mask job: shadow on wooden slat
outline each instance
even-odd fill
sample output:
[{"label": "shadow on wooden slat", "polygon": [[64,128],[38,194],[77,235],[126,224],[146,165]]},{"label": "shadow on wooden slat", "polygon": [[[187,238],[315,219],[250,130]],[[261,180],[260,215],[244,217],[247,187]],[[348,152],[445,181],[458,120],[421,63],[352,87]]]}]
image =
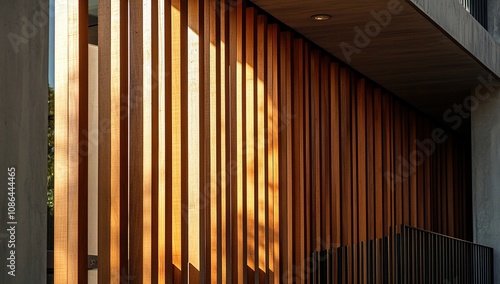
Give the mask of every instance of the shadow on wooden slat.
[{"label": "shadow on wooden slat", "polygon": [[[182,278],[182,275],[181,270],[174,265],[172,263],[173,280],[172,284],[173,283],[180,283]],[[168,281],[167,282],[168,284]]]},{"label": "shadow on wooden slat", "polygon": [[189,262],[188,279],[187,283],[200,283],[200,271],[190,263]]}]

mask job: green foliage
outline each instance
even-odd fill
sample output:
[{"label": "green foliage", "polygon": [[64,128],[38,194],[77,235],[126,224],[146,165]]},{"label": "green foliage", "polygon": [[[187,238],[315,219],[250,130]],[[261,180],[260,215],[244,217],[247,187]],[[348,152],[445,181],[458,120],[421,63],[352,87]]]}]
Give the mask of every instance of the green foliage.
[{"label": "green foliage", "polygon": [[48,93],[48,151],[48,160],[47,183],[47,201],[48,211],[50,215],[54,215],[54,92],[53,88],[48,87]]}]

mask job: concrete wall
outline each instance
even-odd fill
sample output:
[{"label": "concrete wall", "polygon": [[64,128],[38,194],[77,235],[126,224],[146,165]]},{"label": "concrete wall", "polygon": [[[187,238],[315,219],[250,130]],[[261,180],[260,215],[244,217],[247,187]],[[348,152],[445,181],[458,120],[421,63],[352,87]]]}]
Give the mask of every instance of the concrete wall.
[{"label": "concrete wall", "polygon": [[488,16],[487,14],[488,20],[488,30],[492,35],[495,40],[499,43],[500,43],[500,0],[488,0]]},{"label": "concrete wall", "polygon": [[[0,283],[46,283],[47,219],[46,191],[47,154],[48,64],[48,2],[35,0],[17,0],[15,1],[2,1],[0,5],[0,174]],[[16,224],[8,224],[8,167],[15,167],[15,220]],[[11,235],[6,229],[11,226],[15,226],[15,277],[8,275],[7,259],[13,248],[7,248]]]},{"label": "concrete wall", "polygon": [[[473,214],[474,242],[494,248],[495,283],[500,283],[500,114],[500,87],[496,87],[494,91],[489,93],[489,98],[485,100],[481,100],[479,106],[472,113],[472,144]],[[483,93],[487,95],[486,89],[483,89]]]}]

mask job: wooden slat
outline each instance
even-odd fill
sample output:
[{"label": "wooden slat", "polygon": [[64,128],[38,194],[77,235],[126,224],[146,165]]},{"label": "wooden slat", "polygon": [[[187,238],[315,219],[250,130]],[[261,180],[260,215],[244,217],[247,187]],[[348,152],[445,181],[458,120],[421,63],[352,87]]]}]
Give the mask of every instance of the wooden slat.
[{"label": "wooden slat", "polygon": [[[310,256],[313,251],[314,246],[312,236],[312,209],[311,211],[312,204],[312,184],[311,180],[312,178],[310,169],[311,167],[311,151],[309,150],[311,147],[311,108],[310,85],[310,78],[309,74],[304,74],[304,124],[305,122],[304,130],[305,142],[304,140],[305,149],[307,149],[304,154],[305,166],[305,183],[304,187],[305,195],[305,205],[304,203],[305,211],[305,240],[304,238],[305,246],[305,255]],[[307,71],[310,67],[310,45],[306,43],[304,49],[304,67]],[[304,266],[310,264],[304,262]],[[305,267],[306,271],[309,267]]]},{"label": "wooden slat", "polygon": [[374,91],[374,145],[375,158],[374,156],[375,166],[374,170],[375,174],[375,222],[375,238],[381,238],[384,233],[384,218],[383,199],[384,193],[383,188],[384,182],[383,156],[384,152],[383,143],[384,133],[382,132],[383,126],[382,96],[380,89],[376,88]]},{"label": "wooden slat", "polygon": [[246,161],[245,165],[246,169],[246,230],[247,254],[246,256],[247,264],[245,268],[248,281],[255,282],[256,260],[256,217],[256,163],[255,144],[256,140],[255,133],[255,85],[256,81],[255,76],[255,37],[256,17],[254,8],[246,8],[245,28],[245,58],[245,84],[246,88],[245,93],[245,130],[246,142],[244,146]]},{"label": "wooden slat", "polygon": [[[352,72],[352,75],[349,82],[351,89],[350,99],[351,101],[350,109],[351,123],[351,145],[350,149],[351,153],[351,181],[352,211],[351,210],[352,218],[352,237],[353,235],[352,244],[358,243],[359,239],[359,226],[358,209],[359,205],[358,196],[358,180],[357,155],[358,157],[357,148],[357,134],[358,130],[357,115],[357,98],[356,94],[357,90],[357,81],[358,77],[356,73]],[[354,281],[357,281],[357,273],[354,269],[353,271],[354,265],[351,265],[349,274],[352,275]]]},{"label": "wooden slat", "polygon": [[99,26],[99,101],[99,122],[110,121],[109,128],[103,123],[99,124],[99,132],[103,133],[99,142],[99,170],[98,183],[100,189],[98,199],[99,203],[98,208],[99,219],[98,230],[99,253],[100,259],[98,276],[101,282],[105,282],[109,279],[116,281],[122,275],[128,275],[128,217],[126,213],[128,209],[128,137],[128,117],[127,113],[128,105],[128,97],[127,93],[128,85],[127,71],[121,66],[127,66],[127,47],[128,43],[127,30],[122,25],[127,22],[127,8],[121,1],[102,1],[99,10],[100,16],[103,20]]},{"label": "wooden slat", "polygon": [[157,64],[158,74],[157,79],[158,89],[157,93],[158,97],[158,126],[157,131],[158,139],[157,184],[157,209],[155,215],[158,223],[156,232],[157,244],[157,279],[158,283],[171,283],[172,271],[172,254],[171,249],[172,237],[170,201],[171,199],[171,162],[172,150],[171,145],[172,141],[170,129],[171,121],[171,78],[168,74],[171,72],[170,63],[162,59],[171,57],[171,43],[169,33],[171,25],[170,9],[171,9],[170,3],[159,2],[156,13],[158,21],[157,30],[157,41],[158,51],[156,60]]},{"label": "wooden slat", "polygon": [[367,241],[367,166],[367,149],[366,132],[367,128],[366,117],[367,112],[366,108],[365,79],[362,78],[357,81],[357,122],[358,126],[357,133],[357,148],[358,156],[357,154],[358,162],[357,164],[358,168],[357,174],[358,184],[358,220],[359,242]]},{"label": "wooden slat", "polygon": [[333,62],[330,66],[330,121],[331,129],[330,127],[331,143],[331,160],[332,200],[332,237],[333,247],[336,248],[341,245],[341,191],[342,193],[341,184],[341,155],[340,118],[340,114],[341,112],[339,102],[340,97],[339,86],[339,63]]},{"label": "wooden slat", "polygon": [[312,239],[314,243],[313,250],[321,250],[321,218],[322,214],[321,199],[321,156],[320,125],[320,67],[320,52],[317,50],[313,50],[311,56],[311,71],[310,75],[311,79],[310,91],[311,101],[311,153],[312,189]]},{"label": "wooden slat", "polygon": [[418,227],[419,211],[418,207],[423,201],[419,196],[417,179],[419,175],[418,168],[419,170],[419,157],[417,151],[417,146],[416,142],[417,136],[417,129],[416,116],[414,111],[410,109],[409,116],[409,152],[408,156],[409,172],[409,190],[410,212],[410,218],[411,222],[409,224],[414,227]]},{"label": "wooden slat", "polygon": [[273,64],[272,59],[276,52],[272,43],[277,27],[274,25],[269,25],[268,27],[266,40],[267,44],[266,64],[267,72],[266,71],[267,79],[267,129],[268,163],[267,168],[268,184],[269,188],[267,193],[268,197],[268,221],[269,251],[269,261],[267,269],[269,282],[274,282],[273,274],[274,270],[274,229],[274,187],[274,151],[273,118],[274,107],[273,104],[273,95],[274,91],[273,87],[274,79]]},{"label": "wooden slat", "polygon": [[[204,110],[205,124],[207,127],[204,137],[210,137],[206,148],[209,153],[205,152],[205,156],[210,156],[205,165],[205,182],[210,183],[210,187],[202,186],[202,197],[207,199],[201,204],[205,215],[205,243],[206,241],[204,262],[201,269],[206,281],[212,283],[217,282],[218,274],[218,244],[219,240],[218,236],[219,226],[218,217],[220,214],[218,203],[218,198],[220,182],[220,174],[217,160],[221,153],[217,149],[220,142],[217,139],[218,133],[222,133],[218,121],[218,117],[220,110],[220,94],[218,90],[217,78],[220,73],[220,65],[217,69],[218,57],[218,45],[217,38],[218,34],[217,25],[217,9],[216,0],[205,1],[203,12],[205,21],[204,28],[204,69],[206,70],[204,81]],[[200,247],[203,249],[203,242]],[[205,275],[202,270],[206,271]]]},{"label": "wooden slat", "polygon": [[330,99],[330,73],[330,58],[326,56],[322,56],[320,60],[320,117],[321,115],[320,124],[321,158],[321,195],[323,216],[322,217],[321,235],[322,245],[324,249],[330,249],[331,243],[331,220],[332,216],[331,209],[331,172],[330,168],[331,164],[330,155],[330,115],[329,111]]},{"label": "wooden slat", "polygon": [[375,230],[376,219],[375,208],[378,206],[375,202],[376,198],[375,189],[375,140],[374,132],[375,128],[374,109],[374,97],[373,86],[370,84],[366,84],[366,130],[367,152],[367,178],[366,182],[367,186],[367,240],[375,239]]},{"label": "wooden slat", "polygon": [[[292,122],[293,126],[293,153],[298,153],[293,156],[293,181],[294,185],[293,200],[293,221],[296,226],[294,226],[293,246],[294,250],[293,261],[293,265],[297,268],[293,275],[299,284],[305,281],[301,271],[305,271],[304,262],[306,258],[305,247],[305,219],[304,221],[305,213],[305,183],[305,157],[304,108],[304,100],[305,96],[304,83],[304,73],[301,71],[304,70],[304,39],[295,39],[293,43],[293,94],[292,98],[293,112],[295,116]],[[288,275],[292,275],[291,270]]]},{"label": "wooden slat", "polygon": [[446,152],[446,158],[447,156],[446,163],[447,169],[446,173],[447,177],[447,188],[446,186],[447,194],[447,210],[448,208],[447,215],[447,235],[455,236],[455,232],[454,228],[455,224],[454,215],[454,202],[455,198],[454,193],[454,179],[453,181],[454,172],[453,172],[456,162],[453,155],[453,146],[454,142],[452,138],[448,138],[445,145],[447,149]]},{"label": "wooden slat", "polygon": [[341,152],[341,174],[342,188],[341,192],[342,220],[342,244],[349,244],[353,242],[352,235],[353,224],[352,217],[352,197],[351,156],[351,120],[350,111],[351,107],[350,98],[350,80],[349,71],[343,67],[340,70],[340,116],[341,114],[340,123],[340,136],[342,149]]},{"label": "wooden slat", "polygon": [[67,169],[69,160],[67,148],[68,140],[68,126],[69,122],[68,103],[68,90],[69,84],[68,76],[70,68],[68,65],[69,54],[68,49],[68,21],[69,17],[67,4],[59,1],[54,8],[56,15],[55,18],[55,23],[62,28],[55,35],[55,62],[54,66],[55,70],[55,95],[54,106],[56,115],[55,118],[55,140],[54,175],[54,201],[55,205],[54,216],[54,283],[69,283],[68,271],[75,268],[69,266],[68,258],[69,238],[69,229],[68,225],[69,217],[68,196],[69,198],[68,186],[70,177]]},{"label": "wooden slat", "polygon": [[54,261],[55,283],[80,282],[87,282],[87,273],[85,265],[87,261],[87,220],[88,208],[87,199],[88,167],[87,150],[85,146],[89,147],[88,134],[88,55],[87,23],[88,2],[84,0],[67,3],[57,3],[55,9],[58,13],[55,20],[57,24],[63,28],[57,34],[55,40],[58,53],[55,59],[55,113],[55,171],[54,190],[55,196]]},{"label": "wooden slat", "polygon": [[130,258],[138,260],[130,263],[130,273],[145,282],[151,281],[152,273],[151,248],[152,242],[152,137],[152,60],[151,54],[152,44],[151,18],[152,6],[150,1],[131,3],[130,26],[132,34],[130,48],[131,57],[130,64],[130,72],[131,100],[136,104],[130,108],[130,173],[130,229]]},{"label": "wooden slat", "polygon": [[409,136],[408,125],[409,119],[408,114],[409,110],[405,105],[401,105],[401,143],[402,141],[401,148],[401,170],[400,174],[402,186],[402,216],[403,224],[408,225],[410,224],[410,203],[409,184],[411,176],[410,177],[409,156]]},{"label": "wooden slat", "polygon": [[146,163],[151,163],[150,168],[146,167],[145,170],[151,173],[150,182],[151,190],[150,211],[147,224],[151,227],[150,235],[150,244],[146,245],[149,251],[148,257],[151,259],[151,282],[158,282],[158,263],[159,259],[158,239],[164,238],[157,232],[160,228],[158,211],[159,199],[159,190],[158,186],[159,182],[159,160],[164,158],[159,155],[159,110],[159,84],[163,79],[159,79],[159,37],[159,23],[158,2],[152,1],[149,13],[152,20],[146,24],[151,25],[150,31],[151,35],[150,45],[151,45],[150,57],[151,63],[150,75],[148,74],[150,84],[151,99],[146,103],[150,104],[150,117],[144,122],[148,126],[151,132],[148,138],[150,142],[148,140],[150,156]]},{"label": "wooden slat", "polygon": [[200,24],[200,3],[196,1],[189,1],[187,7],[187,43],[186,47],[187,51],[187,113],[187,138],[189,142],[187,145],[187,168],[188,179],[187,188],[183,188],[188,192],[188,206],[187,210],[188,220],[188,242],[189,246],[188,255],[188,272],[190,281],[200,282],[201,254],[200,244],[201,240],[200,224],[203,218],[200,215],[200,197],[201,199],[200,190],[205,187],[199,183],[203,182],[201,164],[201,146],[204,142],[200,132],[200,110],[202,86],[200,82],[202,75],[200,69],[201,57],[200,33],[202,27]]},{"label": "wooden slat", "polygon": [[272,248],[272,257],[270,257],[270,265],[269,269],[272,271],[270,275],[270,282],[279,284],[281,275],[280,264],[280,217],[280,204],[279,200],[280,192],[280,187],[279,172],[281,165],[278,158],[281,151],[279,148],[279,127],[278,78],[278,41],[279,27],[275,24],[269,26],[268,34],[269,38],[268,53],[269,62],[268,63],[270,92],[268,94],[272,99],[268,107],[272,109],[271,116],[272,134],[272,150],[270,159],[272,158],[270,167],[272,170],[272,179],[270,187],[271,193],[269,198],[273,208],[269,213],[272,218],[270,229],[270,234],[273,234],[270,244],[270,251]]},{"label": "wooden slat", "polygon": [[422,120],[419,116],[415,115],[416,124],[415,126],[416,130],[416,134],[413,147],[413,151],[416,151],[414,156],[416,167],[416,171],[415,173],[417,177],[416,180],[417,186],[415,190],[417,191],[417,202],[416,200],[418,214],[417,219],[417,223],[416,227],[424,229],[426,224],[425,220],[426,216],[425,191],[425,169],[426,157],[424,153],[420,150],[417,144],[420,142],[423,136],[424,129],[424,125]]},{"label": "wooden slat", "polygon": [[392,174],[397,173],[394,160],[399,156],[394,146],[393,139],[396,130],[392,131],[394,122],[393,118],[394,114],[393,110],[392,99],[387,93],[382,93],[383,130],[383,145],[384,149],[383,166],[384,181],[383,198],[384,226],[383,228],[384,236],[388,236],[390,232],[389,233],[390,227],[399,224],[395,220],[395,201],[394,196],[398,194],[394,179],[390,178],[389,175]]},{"label": "wooden slat", "polygon": [[[395,225],[404,224],[403,196],[404,192],[403,184],[404,180],[403,171],[403,159],[404,159],[402,147],[402,141],[403,137],[402,126],[401,105],[400,102],[396,101],[394,105],[394,113],[393,117],[394,125],[394,157],[395,167],[393,172],[390,168],[386,168],[386,173],[392,175],[390,181],[395,184],[394,194],[395,198]],[[392,193],[391,191],[387,191],[388,194]]]},{"label": "wooden slat", "polygon": [[245,152],[244,149],[245,143],[244,139],[245,131],[244,119],[245,89],[245,76],[244,39],[244,3],[240,3],[235,7],[236,17],[236,35],[233,39],[236,43],[236,61],[234,65],[236,68],[236,88],[235,93],[236,97],[235,101],[236,105],[236,124],[237,130],[232,134],[236,136],[236,143],[232,145],[236,147],[236,161],[237,166],[236,173],[237,178],[235,186],[232,190],[236,192],[236,214],[235,218],[237,219],[236,230],[237,239],[232,249],[238,251],[236,259],[232,260],[237,264],[237,273],[233,280],[241,283],[245,279],[246,261],[246,240],[244,219],[246,215],[244,211],[246,189],[244,167]]},{"label": "wooden slat", "polygon": [[[432,192],[431,185],[431,158],[426,155],[424,166],[424,174],[423,172],[424,177],[425,199],[425,230],[432,230],[432,208],[431,199],[432,201],[431,192]],[[424,128],[424,136],[421,138],[425,138],[429,137],[429,127],[426,119],[423,123],[424,125],[423,130]]]},{"label": "wooden slat", "polygon": [[223,283],[227,282],[230,269],[230,244],[231,239],[230,228],[231,223],[230,212],[230,205],[231,200],[229,192],[230,186],[230,178],[226,175],[232,170],[230,160],[231,147],[230,146],[231,138],[228,134],[230,131],[229,90],[230,92],[229,83],[229,52],[226,44],[229,34],[229,30],[228,26],[229,20],[228,13],[224,1],[217,1],[215,6],[219,6],[216,13],[220,16],[219,27],[219,35],[217,44],[219,48],[218,53],[219,57],[217,61],[218,66],[218,84],[217,88],[219,100],[218,103],[218,124],[220,128],[220,132],[217,136],[218,151],[220,155],[218,159],[218,169],[220,169],[220,192],[218,196],[218,200],[220,211],[218,222],[221,228],[218,232],[219,248],[218,258],[219,270],[218,280]]},{"label": "wooden slat", "polygon": [[172,144],[171,148],[172,154],[172,180],[171,184],[172,212],[172,268],[173,272],[172,283],[180,283],[187,275],[187,241],[187,226],[185,212],[187,203],[186,196],[186,191],[182,190],[185,186],[186,176],[185,170],[187,161],[184,159],[186,151],[184,144],[185,140],[185,131],[183,120],[186,111],[183,98],[186,96],[185,83],[186,78],[182,71],[182,67],[185,61],[185,51],[183,51],[185,44],[185,40],[182,36],[182,30],[185,30],[186,24],[181,13],[181,2],[178,0],[172,0],[171,5],[171,75],[172,84],[171,87],[171,122]]},{"label": "wooden slat", "polygon": [[267,113],[266,114],[267,105],[266,74],[266,52],[267,54],[266,38],[267,18],[260,14],[257,18],[257,48],[256,52],[257,72],[257,105],[256,109],[257,119],[257,172],[258,179],[257,183],[258,207],[257,211],[258,217],[258,227],[257,231],[258,249],[257,253],[258,259],[258,283],[265,283],[266,279],[267,264],[269,263],[268,245],[269,241],[267,232],[267,219],[266,221],[268,198],[267,199],[268,185],[266,177],[267,161],[267,154],[268,144],[266,143]]},{"label": "wooden slat", "polygon": [[445,201],[446,199],[446,174],[445,176],[446,170],[444,164],[445,154],[442,147],[439,143],[436,147],[436,171],[437,176],[436,181],[436,186],[435,190],[436,190],[438,196],[436,200],[437,200],[437,207],[438,213],[436,216],[438,227],[438,232],[442,234],[446,234],[446,218],[447,209]]},{"label": "wooden slat", "polygon": [[[291,32],[280,32],[280,79],[279,99],[280,101],[280,115],[277,132],[280,131],[280,156],[282,175],[280,181],[281,188],[280,192],[281,208],[280,214],[281,228],[280,228],[283,252],[281,256],[283,269],[281,273],[283,275],[292,273],[292,261],[293,251],[292,234],[293,230],[292,207],[293,198],[292,159],[292,121],[295,117],[292,113],[292,105],[291,101],[292,91],[292,75],[291,64],[292,58],[291,54],[292,36]],[[291,279],[283,279],[282,281],[291,283]]]}]

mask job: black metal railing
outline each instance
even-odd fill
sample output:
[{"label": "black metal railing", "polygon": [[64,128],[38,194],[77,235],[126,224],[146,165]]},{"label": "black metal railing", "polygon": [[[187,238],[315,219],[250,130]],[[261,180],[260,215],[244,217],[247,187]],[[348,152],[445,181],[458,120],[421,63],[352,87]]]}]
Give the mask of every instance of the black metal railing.
[{"label": "black metal railing", "polygon": [[311,270],[313,283],[492,283],[493,277],[493,249],[480,245],[443,235],[407,226],[402,226],[395,229],[390,236],[329,250],[318,251],[313,254],[313,261]]},{"label": "black metal railing", "polygon": [[487,29],[487,0],[458,0],[471,15],[486,29]]}]

